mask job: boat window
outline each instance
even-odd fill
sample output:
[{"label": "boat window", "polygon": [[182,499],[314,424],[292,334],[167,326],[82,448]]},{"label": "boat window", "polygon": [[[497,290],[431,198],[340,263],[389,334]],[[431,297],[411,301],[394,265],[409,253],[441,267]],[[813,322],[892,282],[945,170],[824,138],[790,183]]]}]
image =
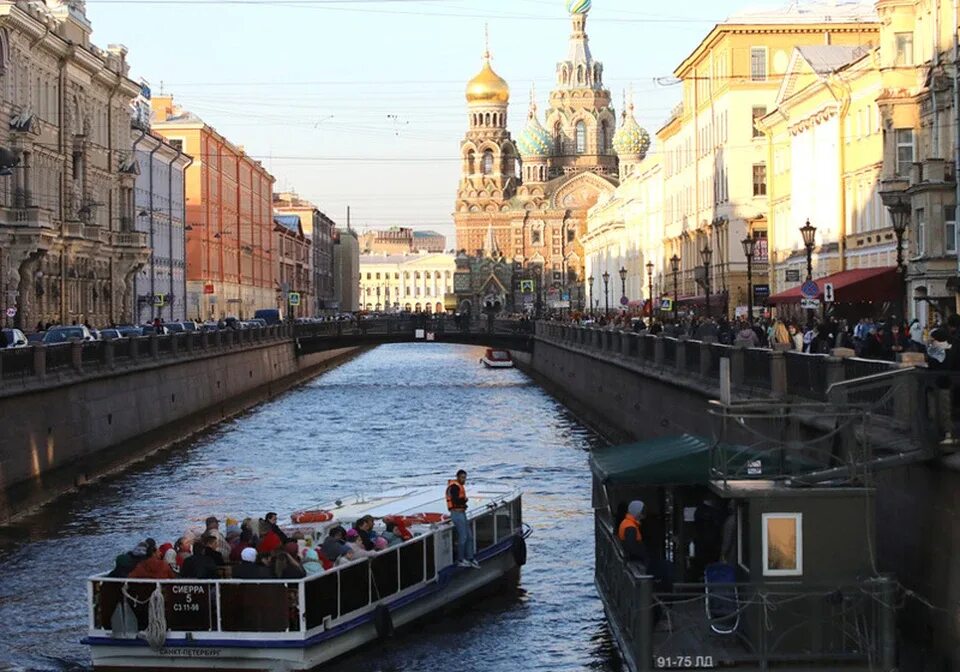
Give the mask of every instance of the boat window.
[{"label": "boat window", "polygon": [[495,511],[496,531],[496,538],[497,542],[514,535],[514,528],[511,521],[511,515],[509,506],[501,506]]},{"label": "boat window", "polygon": [[307,625],[308,629],[322,625],[323,619],[329,616],[333,620],[339,617],[338,604],[339,582],[339,572],[331,572],[306,582],[305,590]]},{"label": "boat window", "polygon": [[340,614],[344,615],[368,605],[370,601],[370,587],[369,566],[367,562],[363,562],[340,569]]},{"label": "boat window", "polygon": [[521,526],[523,521],[522,514],[521,500],[519,497],[511,503],[511,509],[513,524],[517,528]]},{"label": "boat window", "polygon": [[435,535],[431,535],[426,538],[426,580],[432,580],[436,574],[435,541]]},{"label": "boat window", "polygon": [[374,600],[385,598],[399,591],[399,571],[398,562],[399,558],[397,550],[384,552],[371,559],[370,564]]},{"label": "boat window", "polygon": [[803,574],[802,539],[802,513],[763,513],[762,519],[763,576],[799,576]]},{"label": "boat window", "polygon": [[[297,585],[292,583],[293,602],[289,596],[290,586],[283,584],[268,584],[248,583],[226,584],[220,584],[222,613],[221,620],[221,630],[233,632],[284,632],[290,628],[290,604],[297,604]],[[168,624],[173,630],[173,626],[168,619]],[[300,628],[295,624],[294,629]]]},{"label": "boat window", "polygon": [[750,569],[750,561],[749,512],[746,504],[741,504],[737,509],[738,564],[749,573]]},{"label": "boat window", "polygon": [[491,546],[495,543],[495,530],[494,528],[495,522],[493,513],[487,513],[475,519],[475,540],[477,552]]},{"label": "boat window", "polygon": [[399,548],[400,564],[400,589],[403,590],[423,581],[424,579],[424,544],[421,540]]}]

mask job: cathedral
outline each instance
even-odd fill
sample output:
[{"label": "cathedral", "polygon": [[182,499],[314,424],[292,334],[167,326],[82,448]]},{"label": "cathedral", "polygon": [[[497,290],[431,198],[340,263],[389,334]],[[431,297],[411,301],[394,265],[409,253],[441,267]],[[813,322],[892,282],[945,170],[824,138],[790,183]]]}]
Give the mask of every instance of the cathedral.
[{"label": "cathedral", "polygon": [[509,85],[492,69],[489,50],[484,55],[481,71],[467,84],[468,130],[461,144],[462,174],[459,183],[454,216],[458,249],[471,255],[506,257],[519,271],[514,278],[530,277],[538,281],[538,292],[545,287],[561,288],[582,299],[584,254],[579,238],[585,232],[587,210],[605,195],[611,195],[620,182],[645,155],[649,145],[649,136],[625,110],[619,130],[609,91],[603,85],[603,65],[592,57],[585,27],[592,0],[566,0],[573,24],[567,56],[556,65],[555,83],[542,125],[533,91],[525,128],[514,141],[508,129]]}]

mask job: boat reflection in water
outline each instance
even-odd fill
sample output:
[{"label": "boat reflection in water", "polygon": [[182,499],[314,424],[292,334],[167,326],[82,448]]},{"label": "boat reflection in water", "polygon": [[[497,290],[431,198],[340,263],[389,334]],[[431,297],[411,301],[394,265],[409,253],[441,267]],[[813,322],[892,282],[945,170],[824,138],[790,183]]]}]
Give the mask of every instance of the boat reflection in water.
[{"label": "boat reflection in water", "polygon": [[320,520],[300,528],[308,545],[320,545],[333,525],[348,525],[366,515],[379,519],[401,517],[410,524],[411,539],[300,580],[235,580],[228,577],[212,580],[141,580],[109,578],[105,573],[89,579],[89,632],[84,642],[89,645],[96,670],[157,669],[271,669],[308,670],[389,634],[398,628],[477,591],[516,581],[527,556],[525,540],[530,530],[522,523],[521,492],[507,487],[475,485],[471,489],[468,517],[473,533],[479,569],[458,567],[454,563],[455,534],[452,524],[434,512],[445,509],[443,489],[427,488],[397,491],[343,505],[332,504],[314,509],[325,514],[307,517]]}]

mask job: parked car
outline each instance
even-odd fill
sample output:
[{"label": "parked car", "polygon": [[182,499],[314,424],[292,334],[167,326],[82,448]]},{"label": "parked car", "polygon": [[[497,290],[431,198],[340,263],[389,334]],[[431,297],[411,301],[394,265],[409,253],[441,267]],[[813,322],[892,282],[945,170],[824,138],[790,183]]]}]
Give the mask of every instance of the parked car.
[{"label": "parked car", "polygon": [[138,337],[144,334],[143,328],[132,325],[121,325],[116,328],[122,338]]},{"label": "parked car", "polygon": [[46,333],[45,331],[40,331],[38,332],[33,332],[27,335],[28,344],[38,343],[42,343],[44,337]]},{"label": "parked car", "polygon": [[27,347],[28,343],[27,337],[20,329],[4,328],[2,332],[5,338],[6,348],[16,348]]},{"label": "parked car", "polygon": [[200,330],[200,326],[196,321],[187,320],[180,323],[184,326],[184,330],[188,332],[194,332]]},{"label": "parked car", "polygon": [[214,332],[219,331],[220,327],[217,322],[205,322],[200,326],[200,330],[206,332]]},{"label": "parked car", "polygon": [[248,321],[254,323],[255,323],[261,327],[264,328],[268,326],[268,321],[262,318],[254,318],[250,320]]},{"label": "parked car", "polygon": [[278,324],[283,321],[283,316],[280,310],[276,309],[262,309],[255,311],[254,318],[261,319],[265,322],[264,326]]},{"label": "parked car", "polygon": [[83,341],[94,341],[95,338],[87,327],[83,325],[75,325],[71,326],[56,326],[46,331],[43,339],[43,343],[48,345],[68,342],[73,339],[77,339]]},{"label": "parked car", "polygon": [[170,333],[181,333],[187,330],[183,323],[175,322],[168,322],[164,324],[164,325]]},{"label": "parked car", "polygon": [[241,321],[237,317],[233,316],[227,316],[222,321],[226,324],[226,328],[235,329],[242,329]]},{"label": "parked car", "polygon": [[116,328],[106,328],[100,330],[100,335],[102,340],[114,340],[119,339],[124,337],[120,330]]},{"label": "parked car", "polygon": [[166,325],[162,325],[158,328],[151,324],[146,324],[141,327],[143,336],[149,336],[154,334],[161,335],[167,335],[171,332]]}]

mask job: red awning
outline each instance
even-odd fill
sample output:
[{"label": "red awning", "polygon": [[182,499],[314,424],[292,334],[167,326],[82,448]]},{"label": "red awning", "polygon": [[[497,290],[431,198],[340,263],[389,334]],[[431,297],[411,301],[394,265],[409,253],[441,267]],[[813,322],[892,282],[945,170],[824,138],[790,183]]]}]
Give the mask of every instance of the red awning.
[{"label": "red awning", "polygon": [[[686,306],[706,306],[706,299],[705,295],[700,295],[696,296],[679,297],[678,304]],[[710,301],[711,301],[711,309],[724,304],[728,299],[727,291],[718,293],[712,294]]]},{"label": "red awning", "polygon": [[[868,301],[889,301],[898,300],[902,293],[902,283],[896,267],[880,267],[878,268],[865,268],[846,271],[815,279],[820,291],[820,297],[822,300],[824,286],[828,283],[833,285],[835,303],[852,303]],[[780,304],[801,303],[801,286],[799,285],[788,290],[772,296],[766,301],[771,304]]]}]

